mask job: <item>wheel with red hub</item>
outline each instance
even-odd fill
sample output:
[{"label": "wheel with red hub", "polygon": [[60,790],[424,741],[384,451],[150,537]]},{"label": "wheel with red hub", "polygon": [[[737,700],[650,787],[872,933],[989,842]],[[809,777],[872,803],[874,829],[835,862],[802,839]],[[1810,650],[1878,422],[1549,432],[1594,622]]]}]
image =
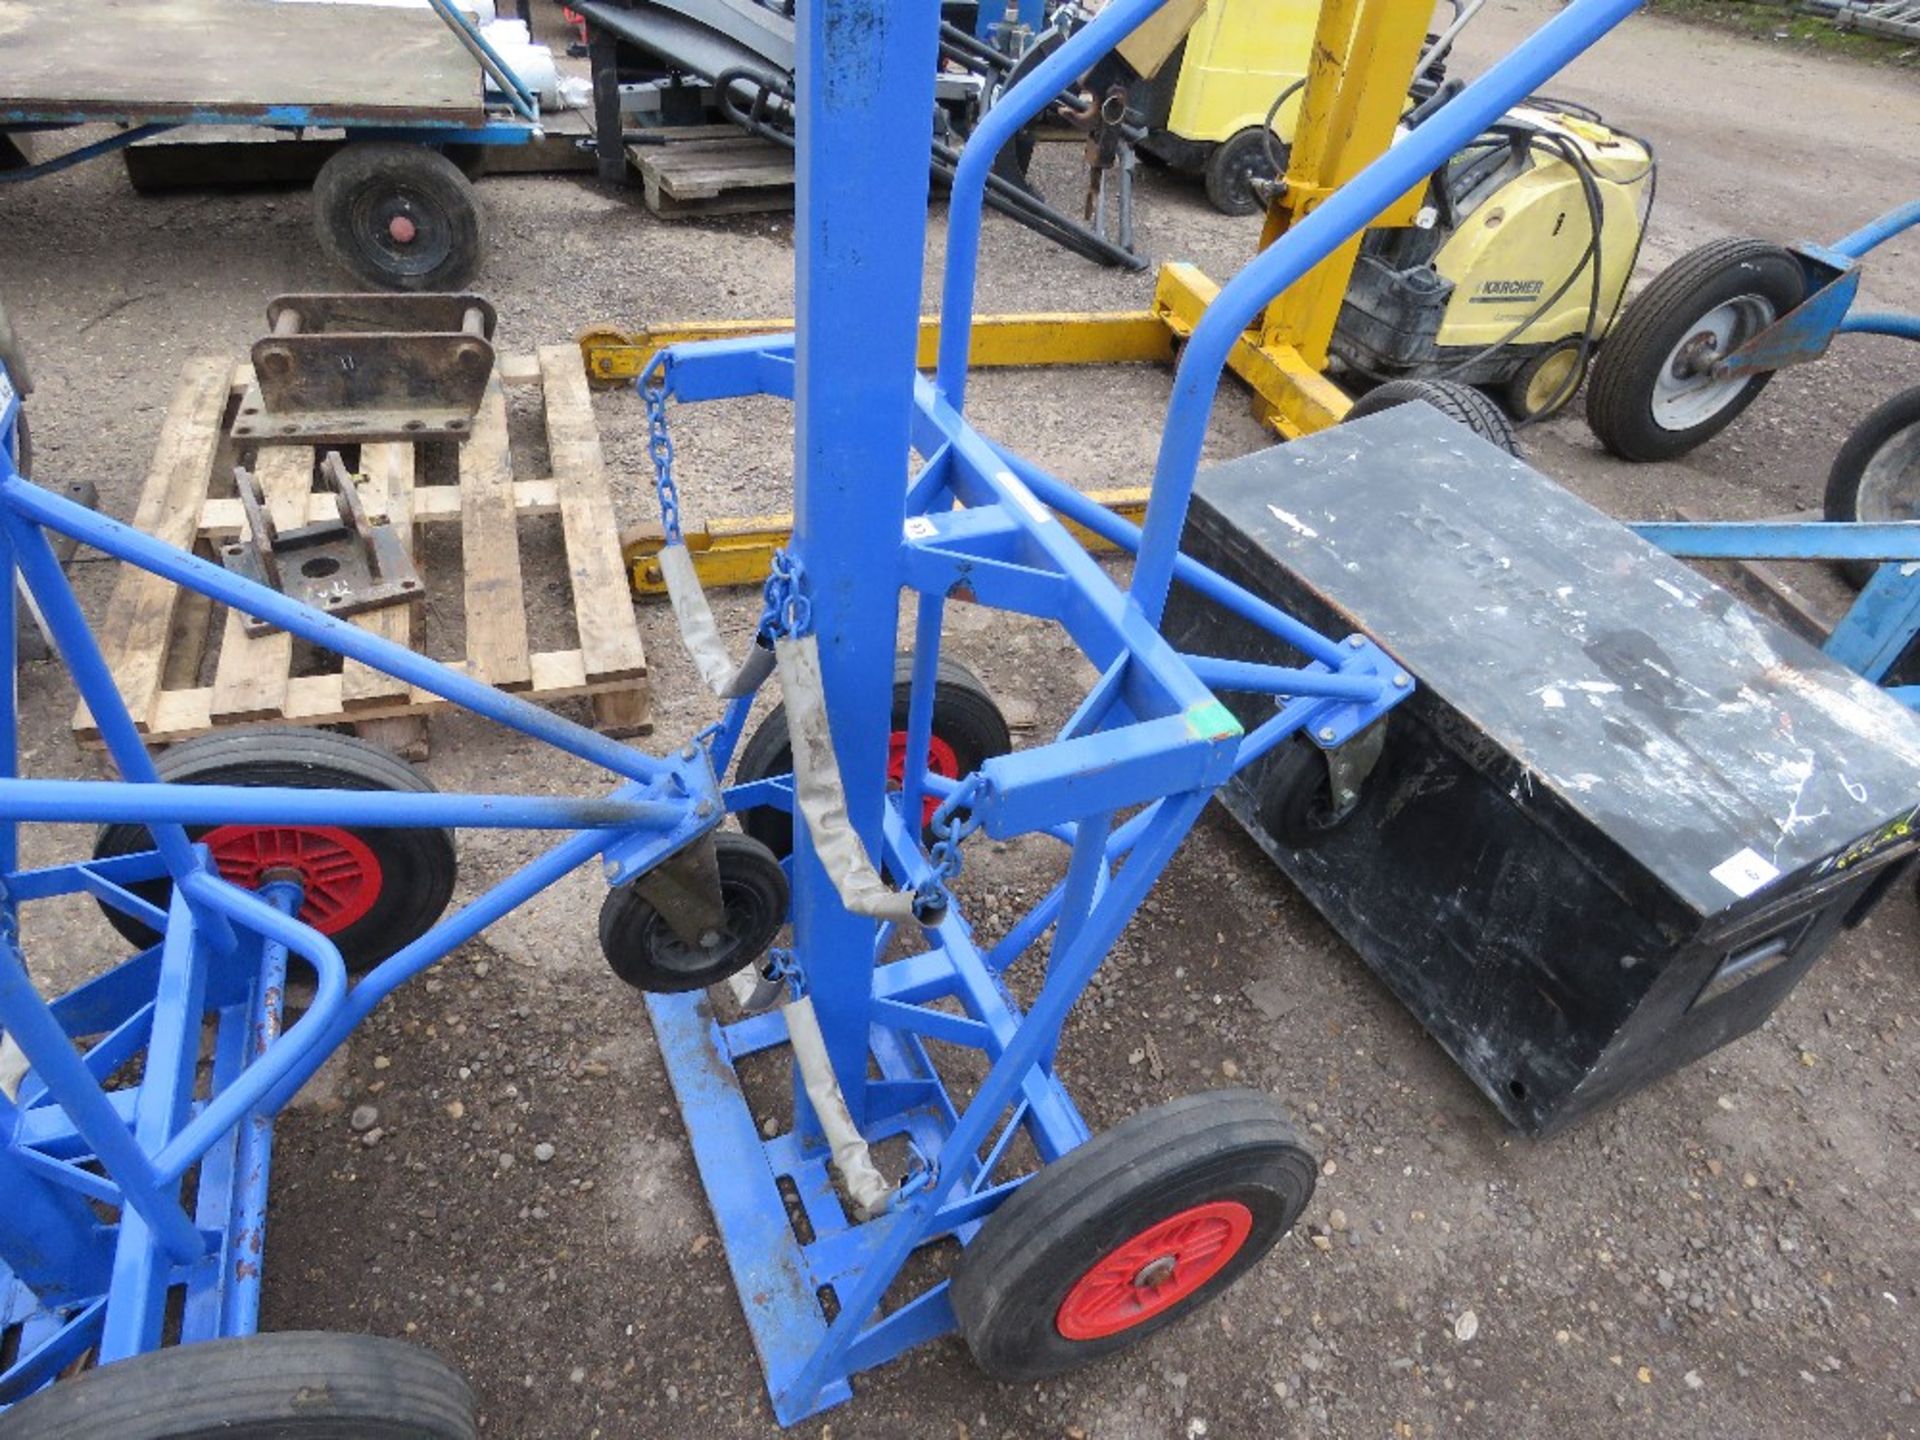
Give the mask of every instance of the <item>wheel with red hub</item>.
[{"label": "wheel with red hub", "polygon": [[400,142],[353,142],[328,158],[313,182],[312,200],[317,238],[328,256],[362,283],[376,288],[412,292],[461,290],[478,268],[483,241],[481,212],[470,180],[448,156],[422,145]]},{"label": "wheel with red hub", "polygon": [[[952,779],[974,772],[986,759],[1008,753],[1012,747],[1007,722],[985,687],[966,666],[944,658],[938,664],[928,770]],[[742,748],[735,769],[735,783],[740,784],[791,774],[793,767],[791,743],[784,706],[775,706]],[[906,730],[911,691],[912,656],[897,656],[888,761],[889,789],[900,789],[906,762]],[[757,807],[740,813],[741,828],[782,858],[793,849],[791,813],[770,807]],[[939,800],[929,796],[923,805],[923,822],[930,820]]]},{"label": "wheel with red hub", "polygon": [[[451,832],[436,828],[345,828],[333,826],[231,825],[189,828],[190,836],[206,844],[222,876],[244,888],[258,888],[270,873],[295,872],[304,887],[300,919],[331,937],[351,970],[365,970],[430,929],[451,899],[457,868]],[[169,748],[154,763],[162,781],[187,784],[432,793],[433,787],[409,766],[378,747],[350,737],[304,728],[277,728],[201,737]],[[152,849],[151,837],[143,826],[117,824],[101,827],[93,853],[97,860]],[[103,903],[104,915],[127,939],[144,948],[159,938],[148,926]],[[170,901],[171,882],[161,880],[128,887],[163,910]]]},{"label": "wheel with red hub", "polygon": [[1104,1357],[1169,1325],[1211,1299],[1264,1256],[1295,1222],[1313,1193],[1318,1164],[1264,1093],[1237,1089],[1194,1094],[1137,1114],[1042,1169],[991,1215],[962,1253],[950,1287],[951,1302],[971,1352],[983,1370],[1004,1382],[1040,1380]]}]

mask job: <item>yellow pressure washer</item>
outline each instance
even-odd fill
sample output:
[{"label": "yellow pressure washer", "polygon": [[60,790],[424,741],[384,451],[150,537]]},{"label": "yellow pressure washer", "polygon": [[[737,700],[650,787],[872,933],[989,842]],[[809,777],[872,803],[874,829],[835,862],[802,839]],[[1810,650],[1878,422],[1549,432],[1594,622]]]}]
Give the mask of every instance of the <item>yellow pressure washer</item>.
[{"label": "yellow pressure washer", "polygon": [[[1372,229],[1363,243],[1328,347],[1333,367],[1365,382],[1442,377],[1488,389],[1523,423],[1545,417],[1573,397],[1597,343],[1617,313],[1634,267],[1654,193],[1655,165],[1648,145],[1606,125],[1596,113],[1565,101],[1538,99],[1514,110],[1433,177],[1409,225]],[[1142,149],[1172,168],[1203,174],[1209,201],[1225,214],[1251,214],[1264,209],[1284,174],[1321,7],[1319,0],[1207,0],[1183,44],[1144,84]],[[1479,5],[1460,4],[1452,24],[1429,42],[1415,69],[1415,101],[1401,123],[1413,126],[1459,88],[1436,78],[1440,61]]]}]

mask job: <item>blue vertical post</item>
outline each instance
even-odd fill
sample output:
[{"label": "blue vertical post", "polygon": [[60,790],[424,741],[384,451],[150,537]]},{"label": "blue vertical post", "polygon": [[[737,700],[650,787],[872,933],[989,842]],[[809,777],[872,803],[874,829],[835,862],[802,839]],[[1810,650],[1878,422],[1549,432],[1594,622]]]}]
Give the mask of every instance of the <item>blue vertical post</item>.
[{"label": "blue vertical post", "polygon": [[[929,179],[927,164],[937,60],[937,7],[880,0],[815,0],[798,8],[799,68],[796,443],[794,552],[806,574],[834,738],[852,821],[872,855],[879,855],[894,656]],[[830,1056],[856,1123],[864,1120],[875,923],[845,912],[798,824],[793,908],[797,953],[806,971]]]}]

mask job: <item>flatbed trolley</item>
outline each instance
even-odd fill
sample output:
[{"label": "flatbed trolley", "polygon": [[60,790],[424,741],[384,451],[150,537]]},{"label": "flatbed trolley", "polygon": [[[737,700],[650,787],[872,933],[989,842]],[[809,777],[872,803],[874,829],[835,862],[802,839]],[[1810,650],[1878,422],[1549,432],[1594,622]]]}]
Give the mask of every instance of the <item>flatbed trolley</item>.
[{"label": "flatbed trolley", "polygon": [[[292,132],[343,130],[347,138],[314,178],[314,228],[328,256],[367,286],[402,290],[462,290],[477,268],[483,244],[482,216],[469,178],[445,152],[450,147],[521,145],[541,134],[538,101],[451,0],[430,0],[434,12],[390,7],[221,0],[38,0],[10,8],[0,40],[0,183],[27,180],[68,168],[183,126],[265,126]],[[120,129],[35,162],[31,136],[106,121]],[[488,99],[484,80],[490,80],[501,98]]]},{"label": "flatbed trolley", "polygon": [[[1171,1102],[1092,1135],[1053,1062],[1063,1023],[1097,967],[1219,784],[1295,734],[1360,764],[1369,731],[1415,682],[1368,636],[1323,636],[1177,552],[1210,407],[1233,343],[1263,308],[1436,165],[1634,9],[1634,0],[1578,0],[1227,284],[1182,356],[1128,588],[1119,588],[1061,524],[1081,498],[964,419],[967,324],[951,327],[935,375],[913,370],[927,194],[926,134],[900,117],[931,115],[935,16],[923,7],[820,0],[801,6],[798,334],[674,348],[647,378],[654,460],[670,535],[675,527],[667,404],[751,393],[791,395],[796,409],[797,533],[770,576],[758,641],[731,677],[697,591],[674,597],[704,674],[732,698],[722,723],[662,758],[614,742],[35,487],[0,453],[0,560],[33,591],[121,779],[89,782],[17,778],[17,710],[0,705],[0,1022],[21,1063],[0,1105],[0,1252],[10,1357],[0,1378],[0,1436],[115,1435],[112,1418],[165,1402],[240,1434],[285,1434],[384,1402],[426,1436],[473,1434],[458,1378],[368,1337],[256,1336],[273,1116],[385,995],[578,866],[597,859],[611,885],[600,936],[615,971],[642,985],[780,1422],[790,1424],[849,1397],[851,1376],[956,1328],[986,1371],[1006,1379],[1043,1377],[1121,1349],[1204,1303],[1278,1243],[1307,1203],[1319,1167],[1265,1094],[1233,1089]],[[226,736],[150,758],[49,547],[51,529],[605,768],[608,792],[575,798],[435,793],[404,767],[336,735]],[[1058,737],[958,766],[941,692],[979,698],[941,659],[942,613],[951,598],[1059,622],[1100,674]],[[1157,10],[1157,0],[1117,0],[992,110],[953,185],[944,313],[972,315],[982,190],[993,152],[1063,85]],[[997,944],[978,944],[955,892],[969,835],[1058,837],[1069,849],[1063,880]],[[36,993],[13,920],[20,905],[73,893],[94,897],[144,949],[51,1001]],[[1307,658],[1294,668],[1178,653],[1157,626],[1176,580],[1280,636]],[[553,848],[445,918],[453,827],[559,831]],[[758,685],[777,667],[792,770],[722,787]],[[766,1138],[745,1102],[734,1064],[785,1048],[795,1061],[792,1125]],[[90,859],[22,869],[17,826],[42,821],[106,826]],[[1272,696],[1272,717],[1244,732],[1215,691]],[[922,1246],[960,1242],[950,1277],[903,1269]],[[928,1042],[974,1051],[979,1063],[948,1087]],[[289,1023],[282,999],[290,966],[313,975],[311,1000]],[[895,616],[903,588],[918,597],[902,682]],[[881,1176],[872,1147],[892,1139],[910,1159]],[[11,666],[12,617],[0,615],[0,665]],[[18,407],[0,398],[0,441]]]}]

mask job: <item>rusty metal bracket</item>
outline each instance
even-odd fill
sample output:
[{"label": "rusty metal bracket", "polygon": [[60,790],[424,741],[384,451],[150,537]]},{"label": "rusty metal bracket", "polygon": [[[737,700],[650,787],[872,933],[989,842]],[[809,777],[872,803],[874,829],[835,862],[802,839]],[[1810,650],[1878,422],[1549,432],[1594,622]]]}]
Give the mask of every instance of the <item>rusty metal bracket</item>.
[{"label": "rusty metal bracket", "polygon": [[[247,520],[249,535],[222,547],[221,560],[227,569],[338,617],[403,603],[419,603],[426,592],[399,532],[390,524],[372,524],[363,507],[355,480],[336,452],[328,452],[321,465],[321,479],[336,495],[340,519],[313,523],[285,532],[277,530],[256,480],[246,469],[235,467],[236,486]],[[273,633],[279,627],[247,615],[243,626],[249,637]]]},{"label": "rusty metal bracket", "polygon": [[260,445],[370,442],[468,436],[494,364],[495,309],[475,294],[280,295],[268,306],[269,335],[252,345],[253,382],[246,389],[232,430],[236,439]]},{"label": "rusty metal bracket", "polygon": [[712,949],[724,940],[726,922],[716,847],[710,831],[631,882],[682,942],[699,949]]}]

